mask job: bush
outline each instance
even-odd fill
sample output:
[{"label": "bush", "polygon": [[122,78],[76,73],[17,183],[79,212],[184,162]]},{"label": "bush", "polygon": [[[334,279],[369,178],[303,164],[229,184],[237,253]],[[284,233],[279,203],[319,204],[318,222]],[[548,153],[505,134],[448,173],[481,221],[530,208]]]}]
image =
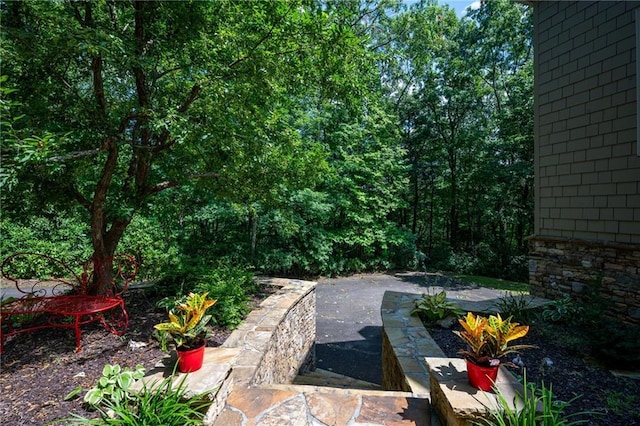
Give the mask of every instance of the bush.
[{"label": "bush", "polygon": [[[202,424],[205,410],[213,403],[203,395],[195,395],[186,399],[187,389],[185,383],[185,374],[175,387],[173,374],[158,382],[150,385],[144,384],[142,390],[138,392],[129,392],[129,388],[133,381],[128,376],[126,380],[119,380],[127,371],[120,372],[120,368],[117,364],[109,367],[107,373],[100,380],[97,386],[87,393],[92,404],[100,415],[100,419],[88,419],[75,414],[70,419],[64,419],[66,424],[138,426],[159,425],[197,425]],[[107,393],[101,382],[109,383],[110,387]],[[137,369],[137,377],[143,370]]]},{"label": "bush", "polygon": [[637,326],[621,323],[617,320],[603,320],[598,329],[593,331],[590,335],[592,350],[592,356],[609,368],[626,370],[625,369],[631,370],[636,369],[640,363],[640,331]]},{"label": "bush", "polygon": [[179,257],[179,250],[173,235],[162,229],[159,220],[136,215],[124,234],[122,239],[119,244],[117,252],[130,254],[135,257],[139,267],[138,279],[155,279],[163,275],[163,271],[170,271],[174,269],[178,266]]},{"label": "bush", "polygon": [[232,329],[238,326],[244,317],[251,309],[251,296],[259,291],[259,287],[250,271],[244,268],[233,266],[227,261],[221,259],[215,267],[189,262],[183,263],[160,280],[156,290],[167,297],[158,304],[163,307],[170,307],[174,305],[175,299],[191,292],[201,293],[208,292],[208,297],[218,301],[211,311],[215,324]]},{"label": "bush", "polygon": [[200,277],[200,281],[195,287],[195,291],[200,293],[209,292],[209,298],[216,299],[217,303],[212,311],[214,320],[218,325],[232,329],[238,326],[246,314],[248,314],[252,308],[250,303],[252,295],[258,291],[258,286],[252,274],[244,269],[221,262],[218,266],[207,274]]},{"label": "bush", "polygon": [[[50,219],[42,217],[32,217],[27,224],[22,224],[5,217],[0,222],[0,252],[4,257],[18,252],[27,252],[42,253],[65,262],[74,269],[90,258],[92,251],[90,234],[87,226],[76,219],[61,216],[56,218]],[[35,277],[41,274],[49,274],[54,271],[48,270],[38,271],[34,270],[26,271],[20,272]]]},{"label": "bush", "polygon": [[505,295],[499,299],[497,303],[499,312],[505,317],[511,317],[515,320],[522,323],[530,323],[536,312],[532,307],[532,303],[529,297],[525,294],[515,294],[505,293]]}]

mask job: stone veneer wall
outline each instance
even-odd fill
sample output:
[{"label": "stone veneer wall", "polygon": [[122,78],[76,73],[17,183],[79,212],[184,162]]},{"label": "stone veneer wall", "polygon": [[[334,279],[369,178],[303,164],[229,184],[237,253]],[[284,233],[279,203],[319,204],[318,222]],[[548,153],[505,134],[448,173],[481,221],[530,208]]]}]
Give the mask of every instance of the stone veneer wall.
[{"label": "stone veneer wall", "polygon": [[640,325],[640,245],[590,242],[552,237],[529,237],[530,251],[529,278],[532,294],[551,299],[570,297],[579,300],[593,290],[598,291],[601,298],[610,303],[610,313],[623,321]]},{"label": "stone veneer wall", "polygon": [[239,328],[230,335],[222,346],[224,348],[239,348],[238,356],[233,365],[234,384],[246,386],[289,383],[300,371],[313,368],[315,363],[316,315],[316,303],[315,282],[297,280],[270,278],[259,279],[260,284],[280,286],[280,290],[263,301],[258,309],[253,310],[245,319]]},{"label": "stone veneer wall", "polygon": [[390,291],[385,291],[381,307],[382,328],[382,365],[383,389],[388,390],[411,392],[416,395],[429,396],[429,372],[423,358],[430,356],[445,357],[444,353],[431,337],[418,317],[410,315],[415,306],[415,301],[419,299],[422,295]]},{"label": "stone veneer wall", "polygon": [[316,311],[316,296],[315,287],[297,300],[285,315],[273,334],[254,377],[254,384],[278,384],[289,383],[298,373],[313,369],[315,365]]},{"label": "stone veneer wall", "polygon": [[382,334],[382,381],[383,389],[388,390],[393,390],[411,392],[412,390],[407,381],[403,370],[398,358],[395,353],[394,348],[387,335],[386,330]]}]

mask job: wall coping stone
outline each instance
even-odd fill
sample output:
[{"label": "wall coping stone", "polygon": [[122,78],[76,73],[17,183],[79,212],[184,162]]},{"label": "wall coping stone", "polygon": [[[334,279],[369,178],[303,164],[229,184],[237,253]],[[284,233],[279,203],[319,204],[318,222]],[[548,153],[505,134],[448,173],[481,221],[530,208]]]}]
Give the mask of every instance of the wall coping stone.
[{"label": "wall coping stone", "polygon": [[[467,426],[473,424],[472,422],[487,417],[487,410],[495,410],[500,408],[496,394],[482,391],[473,387],[468,383],[465,360],[460,358],[426,357],[425,361],[429,369],[430,377],[431,401],[434,408],[444,423],[449,426]],[[516,394],[522,394],[524,388],[511,373],[500,367],[495,384],[505,398],[511,409],[515,408],[513,402]]]}]

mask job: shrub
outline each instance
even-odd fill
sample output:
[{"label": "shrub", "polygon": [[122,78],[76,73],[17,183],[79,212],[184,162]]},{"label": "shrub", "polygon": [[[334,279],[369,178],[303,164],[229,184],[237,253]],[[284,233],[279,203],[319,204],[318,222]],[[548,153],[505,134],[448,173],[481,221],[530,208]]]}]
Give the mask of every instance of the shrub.
[{"label": "shrub", "polygon": [[156,279],[161,276],[163,271],[169,271],[177,268],[180,257],[179,254],[179,249],[175,241],[175,235],[164,230],[161,226],[160,220],[146,217],[137,214],[133,218],[118,246],[118,252],[130,254],[135,257],[139,267],[138,277],[141,279]]},{"label": "shrub", "polygon": [[516,320],[522,322],[529,322],[533,319],[534,313],[531,305],[531,301],[526,294],[519,294],[505,293],[505,295],[499,299],[497,303],[499,312],[506,317],[512,317]]},{"label": "shrub", "polygon": [[166,297],[157,303],[159,307],[170,308],[174,306],[176,299],[181,297],[190,292],[203,293],[207,292],[211,299],[216,299],[217,303],[211,312],[214,321],[217,325],[232,329],[238,326],[244,317],[251,309],[251,298],[253,294],[257,293],[259,288],[251,272],[244,268],[232,265],[227,261],[221,259],[215,267],[207,266],[202,264],[189,262],[183,263],[173,271],[162,278],[156,290]]},{"label": "shrub", "polygon": [[252,308],[250,303],[252,295],[258,291],[258,286],[254,279],[253,275],[242,268],[232,266],[222,262],[207,274],[200,277],[200,281],[195,287],[195,291],[201,293],[208,292],[210,298],[218,300],[212,313],[215,321],[218,325],[233,329],[238,326],[244,317]]},{"label": "shrub", "polygon": [[617,320],[603,319],[597,331],[595,330],[590,334],[590,338],[592,347],[592,356],[609,368],[634,370],[640,363],[640,331],[637,326],[621,323]]},{"label": "shrub", "polygon": [[[101,397],[98,403],[94,406],[101,418],[95,419],[88,419],[73,413],[71,418],[65,420],[66,424],[136,426],[161,425],[201,425],[205,410],[213,403],[202,395],[195,395],[186,399],[187,389],[185,383],[187,375],[183,375],[176,387],[173,383],[175,379],[174,375],[170,375],[158,383],[154,383],[150,385],[144,384],[140,392],[132,393],[128,391],[131,382],[127,381],[123,386],[117,379],[113,382],[113,388],[111,392],[101,392]],[[115,371],[117,366],[111,366],[111,372]],[[101,380],[108,376],[103,376]]]},{"label": "shrub", "polygon": [[447,300],[445,291],[434,294],[423,294],[421,299],[416,300],[415,307],[410,314],[418,314],[425,323],[434,323],[449,317],[457,317],[463,315],[464,311],[456,304]]}]

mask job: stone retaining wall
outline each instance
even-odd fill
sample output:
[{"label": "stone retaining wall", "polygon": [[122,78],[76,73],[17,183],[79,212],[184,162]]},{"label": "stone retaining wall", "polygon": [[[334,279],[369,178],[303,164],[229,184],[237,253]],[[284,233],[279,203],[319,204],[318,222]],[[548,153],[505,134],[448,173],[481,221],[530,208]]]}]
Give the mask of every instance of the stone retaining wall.
[{"label": "stone retaining wall", "polygon": [[529,279],[532,294],[551,299],[570,297],[580,300],[595,291],[598,296],[610,303],[609,313],[627,323],[640,324],[640,245],[591,242],[550,237],[532,237],[529,239],[530,249]]},{"label": "stone retaining wall", "polygon": [[280,286],[280,290],[262,302],[259,308],[252,311],[245,319],[239,328],[232,333],[221,347],[228,348],[239,348],[238,358],[232,367],[235,385],[248,386],[281,383],[288,383],[302,370],[312,368],[315,362],[315,346],[316,330],[315,313],[316,309],[315,282],[274,278],[270,279],[264,278],[259,280],[261,284]]},{"label": "stone retaining wall", "polygon": [[431,337],[418,317],[410,315],[415,303],[422,295],[390,291],[385,291],[381,307],[381,314],[383,326],[382,368],[383,380],[383,389],[409,392],[424,397],[429,397],[429,372],[423,358],[430,356],[446,356]]},{"label": "stone retaining wall", "polygon": [[[495,408],[499,407],[495,394],[472,388],[468,383],[465,360],[458,358],[448,358],[431,337],[418,317],[410,315],[415,303],[421,295],[388,291],[384,293],[381,311],[383,326],[383,389],[388,390],[403,390],[429,399],[441,422],[449,426],[470,426],[479,422],[488,417],[487,408]],[[500,371],[496,384],[511,406],[516,393],[522,393],[522,385],[508,372]],[[486,305],[478,303],[475,310]]]},{"label": "stone retaining wall", "polygon": [[286,313],[272,335],[261,362],[254,377],[254,384],[274,384],[289,383],[301,372],[307,371],[315,367],[316,309],[316,296],[315,287],[291,301],[293,304]]}]

